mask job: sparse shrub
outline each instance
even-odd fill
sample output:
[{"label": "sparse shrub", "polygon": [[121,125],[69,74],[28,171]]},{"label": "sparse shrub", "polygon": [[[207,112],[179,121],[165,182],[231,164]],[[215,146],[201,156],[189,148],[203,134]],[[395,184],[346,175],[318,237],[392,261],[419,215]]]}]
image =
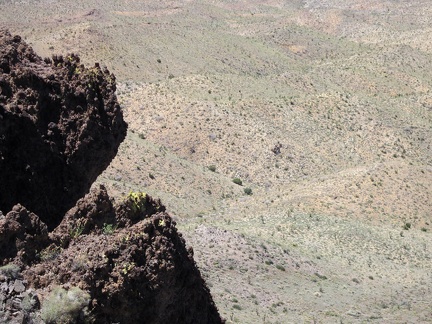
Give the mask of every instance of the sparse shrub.
[{"label": "sparse shrub", "polygon": [[84,229],[85,228],[83,224],[79,224],[77,225],[71,229],[69,234],[72,239],[76,239],[78,237],[83,233]]},{"label": "sparse shrub", "polygon": [[0,273],[11,279],[14,279],[18,277],[20,271],[20,267],[18,265],[11,263],[7,264],[7,265],[0,267]]},{"label": "sparse shrub", "polygon": [[207,167],[209,168],[208,169],[213,172],[216,172],[216,166],[215,165],[211,165]]},{"label": "sparse shrub", "polygon": [[59,246],[54,245],[50,245],[39,253],[39,256],[42,261],[48,261],[56,259],[60,254],[62,250],[63,249]]},{"label": "sparse shrub", "polygon": [[143,133],[139,133],[138,137],[141,139],[145,139],[145,135]]},{"label": "sparse shrub", "polygon": [[145,211],[146,207],[146,197],[147,197],[146,193],[142,192],[133,192],[131,191],[128,195],[126,199],[130,202],[129,206],[130,205],[134,213],[138,212],[142,212]]},{"label": "sparse shrub", "polygon": [[328,278],[324,275],[322,275],[316,272],[315,275],[319,278],[323,280],[327,280]]},{"label": "sparse shrub", "polygon": [[235,305],[234,303],[233,308],[237,310],[242,310],[242,307],[240,305],[236,304]]},{"label": "sparse shrub", "polygon": [[427,228],[423,227],[422,226],[421,231],[426,232],[427,232]]},{"label": "sparse shrub", "polygon": [[246,188],[244,188],[244,193],[247,195],[252,195],[252,189],[248,187]]},{"label": "sparse shrub", "polygon": [[404,224],[403,229],[405,230],[409,230],[411,227],[411,223],[408,222]]},{"label": "sparse shrub", "polygon": [[108,235],[112,235],[116,229],[116,226],[112,224],[108,224],[104,223],[102,230],[103,234]]},{"label": "sparse shrub", "polygon": [[73,271],[79,271],[83,270],[87,268],[87,260],[88,260],[85,255],[80,255],[76,257],[75,257],[72,262],[71,269]]},{"label": "sparse shrub", "polygon": [[36,293],[34,292],[30,292],[24,297],[21,303],[22,309],[27,312],[29,312],[33,310],[34,309],[39,307],[39,301]]},{"label": "sparse shrub", "polygon": [[128,263],[130,262],[123,264],[123,266],[121,272],[123,275],[127,275],[131,270],[135,268],[135,266],[136,266],[134,262]]},{"label": "sparse shrub", "polygon": [[286,271],[285,267],[281,265],[277,264],[276,267],[277,269],[282,271]]},{"label": "sparse shrub", "polygon": [[233,178],[232,182],[233,180],[233,184],[234,183],[238,185],[242,186],[242,180],[239,178]]},{"label": "sparse shrub", "polygon": [[90,296],[87,292],[83,291],[77,287],[74,287],[68,290],[58,287],[52,291],[48,297],[44,301],[41,308],[41,318],[47,323],[76,323],[78,318],[82,316],[90,300]]}]

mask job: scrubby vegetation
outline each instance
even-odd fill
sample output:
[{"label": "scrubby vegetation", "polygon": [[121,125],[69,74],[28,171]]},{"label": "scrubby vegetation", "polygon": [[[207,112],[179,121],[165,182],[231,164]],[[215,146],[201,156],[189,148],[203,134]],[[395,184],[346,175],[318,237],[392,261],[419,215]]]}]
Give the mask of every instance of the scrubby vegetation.
[{"label": "scrubby vegetation", "polygon": [[47,323],[77,323],[78,320],[83,318],[86,306],[88,306],[90,299],[90,295],[77,287],[73,287],[68,290],[66,290],[60,287],[56,287],[44,301],[41,308],[41,318]]}]

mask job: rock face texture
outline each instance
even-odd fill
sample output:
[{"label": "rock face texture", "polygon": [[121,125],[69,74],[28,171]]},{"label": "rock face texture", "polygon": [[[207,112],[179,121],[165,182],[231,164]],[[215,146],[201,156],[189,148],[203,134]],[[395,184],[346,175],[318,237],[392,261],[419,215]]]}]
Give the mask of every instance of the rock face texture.
[{"label": "rock face texture", "polygon": [[79,57],[72,55],[43,60],[18,36],[13,37],[3,30],[0,34],[0,180],[2,188],[0,195],[0,210],[9,210],[18,202],[41,217],[51,230],[59,224],[64,213],[73,206],[77,200],[85,195],[96,178],[109,164],[116,154],[119,145],[125,138],[127,127],[115,95],[115,77],[106,70],[102,70],[98,65],[89,69],[79,64]]},{"label": "rock face texture", "polygon": [[36,265],[23,271],[23,276],[32,288],[53,290],[57,287],[77,287],[91,295],[91,313],[96,323],[220,323],[221,320],[207,288],[194,262],[192,250],[186,249],[184,240],[175,228],[175,223],[165,211],[165,207],[147,195],[141,193],[131,194],[119,204],[114,204],[102,185],[78,201],[76,206],[68,212],[62,222],[50,235],[50,244],[43,252]]},{"label": "rock face texture", "polygon": [[120,202],[114,202],[102,185],[84,196],[95,179],[111,161],[126,133],[126,125],[115,96],[115,78],[106,71],[102,71],[98,65],[87,70],[75,55],[42,60],[17,36],[13,37],[5,31],[0,34],[0,322],[15,323],[223,323],[207,287],[193,259],[192,248],[187,249],[184,240],[161,202],[141,192],[131,193]]}]

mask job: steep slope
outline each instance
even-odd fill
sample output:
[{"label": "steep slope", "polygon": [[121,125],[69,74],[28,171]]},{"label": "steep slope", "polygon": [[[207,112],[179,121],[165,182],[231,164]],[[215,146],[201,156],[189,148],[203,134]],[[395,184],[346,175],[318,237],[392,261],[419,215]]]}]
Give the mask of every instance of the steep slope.
[{"label": "steep slope", "polygon": [[[180,229],[195,246],[195,258],[209,284],[221,313],[232,322],[369,322],[430,322],[431,270],[432,134],[431,93],[432,47],[430,38],[431,2],[418,0],[382,1],[365,0],[285,1],[276,0],[234,1],[189,0],[130,2],[107,1],[101,6],[90,0],[79,0],[65,6],[42,0],[37,4],[12,1],[2,7],[1,22],[25,34],[35,47],[46,53],[80,49],[87,63],[101,56],[118,77],[119,97],[130,130],[112,164],[98,179],[114,197],[123,197],[136,188],[161,198],[179,221]],[[234,177],[242,178],[243,186],[232,183]],[[252,195],[245,194],[246,187],[252,189]],[[273,149],[281,144],[280,153]]]}]

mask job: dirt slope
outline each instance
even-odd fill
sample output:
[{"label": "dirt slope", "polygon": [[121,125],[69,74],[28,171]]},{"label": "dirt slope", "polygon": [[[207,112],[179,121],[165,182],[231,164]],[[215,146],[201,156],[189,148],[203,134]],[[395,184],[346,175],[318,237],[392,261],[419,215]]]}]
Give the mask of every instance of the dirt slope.
[{"label": "dirt slope", "polygon": [[[79,50],[90,63],[100,56],[119,77],[118,96],[130,129],[111,166],[98,179],[113,196],[124,197],[137,188],[161,198],[179,222],[181,230],[195,246],[195,257],[207,280],[221,313],[230,321],[246,323],[267,322],[295,323],[304,322],[430,322],[430,268],[432,179],[431,84],[429,72],[432,68],[430,30],[431,4],[427,1],[236,1],[104,2],[103,7],[88,0],[54,8],[47,2],[25,5],[34,18],[31,22],[22,13],[23,3],[4,6],[2,22],[26,34],[36,47],[47,54],[66,49]],[[236,177],[242,179],[243,187],[231,182]],[[252,195],[245,194],[246,187],[252,189]],[[273,149],[281,144],[280,152]]]}]

